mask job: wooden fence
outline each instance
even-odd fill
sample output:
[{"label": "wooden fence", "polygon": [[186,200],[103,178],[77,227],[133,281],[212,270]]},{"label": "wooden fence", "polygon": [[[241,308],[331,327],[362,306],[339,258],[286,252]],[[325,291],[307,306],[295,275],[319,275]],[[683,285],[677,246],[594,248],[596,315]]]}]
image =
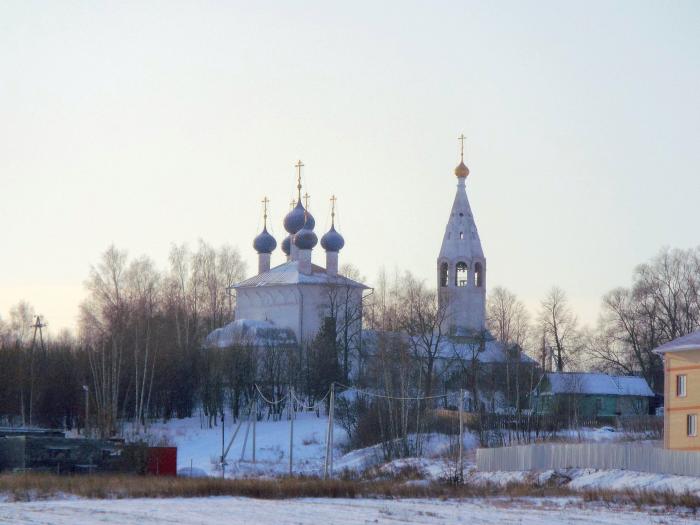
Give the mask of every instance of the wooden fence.
[{"label": "wooden fence", "polygon": [[700,452],[690,451],[677,451],[631,443],[627,444],[607,444],[585,443],[576,444],[548,443],[495,448],[478,449],[476,455],[477,469],[485,471],[507,471],[546,470],[576,468],[609,469],[617,469],[664,474],[695,476],[700,476]]}]

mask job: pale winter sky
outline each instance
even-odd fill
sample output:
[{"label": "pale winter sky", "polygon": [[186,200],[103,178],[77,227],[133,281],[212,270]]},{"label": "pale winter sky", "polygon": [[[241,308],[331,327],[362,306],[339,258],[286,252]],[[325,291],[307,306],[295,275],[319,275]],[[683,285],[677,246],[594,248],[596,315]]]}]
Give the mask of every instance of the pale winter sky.
[{"label": "pale winter sky", "polygon": [[[205,241],[238,246],[253,272],[256,258],[250,242],[261,226],[260,199],[271,198],[272,229],[279,242],[284,237],[281,222],[294,191],[294,162],[300,158],[305,162],[304,180],[320,232],[328,225],[328,197],[334,192],[339,197],[339,226],[347,241],[340,260],[355,263],[372,284],[380,267],[408,269],[434,283],[436,258],[454,193],[459,133],[467,134],[468,191],[488,261],[488,286],[503,285],[516,293],[534,310],[545,291],[555,283],[565,289],[582,321],[595,322],[603,292],[629,283],[634,266],[652,257],[663,245],[686,248],[700,244],[700,2],[653,2],[490,2],[38,2],[19,0],[0,3],[0,316],[7,317],[10,306],[24,298],[48,318],[52,330],[75,325],[88,269],[112,242],[133,256],[147,254],[164,268],[171,243]],[[283,262],[278,249],[272,263]]]}]

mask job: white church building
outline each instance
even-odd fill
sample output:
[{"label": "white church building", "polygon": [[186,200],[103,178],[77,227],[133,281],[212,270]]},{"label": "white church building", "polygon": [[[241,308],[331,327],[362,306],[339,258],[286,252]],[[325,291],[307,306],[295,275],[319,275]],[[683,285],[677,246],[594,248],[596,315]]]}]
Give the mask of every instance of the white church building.
[{"label": "white church building", "polygon": [[[288,234],[280,245],[287,261],[271,269],[269,260],[278,243],[267,230],[267,211],[265,206],[263,231],[254,239],[253,246],[258,254],[258,271],[255,275],[230,287],[236,294],[235,321],[209,334],[205,346],[223,348],[243,343],[259,346],[304,344],[310,342],[318,332],[325,318],[341,312],[331,312],[334,292],[340,288],[356,307],[352,322],[359,324],[351,331],[364,334],[360,339],[371,344],[374,334],[369,331],[362,331],[362,299],[369,287],[339,274],[339,257],[345,241],[335,227],[333,206],[331,228],[321,237],[320,246],[325,252],[326,263],[325,268],[312,263],[312,252],[318,245],[314,217],[302,203],[301,186],[301,161],[297,165],[297,197],[294,207],[284,218],[283,225]],[[461,353],[468,355],[474,352],[474,341],[480,341],[478,360],[484,363],[498,363],[506,360],[506,349],[489,334],[486,328],[486,260],[466,191],[469,169],[465,166],[462,146],[461,161],[454,171],[457,181],[456,192],[436,263],[438,299],[445,311],[442,342],[438,358],[447,363]],[[522,355],[523,362],[532,362],[527,356]]]},{"label": "white church building", "polygon": [[[361,332],[363,292],[370,287],[339,274],[339,255],[345,243],[344,238],[335,228],[335,197],[332,198],[331,227],[321,238],[320,244],[325,253],[326,264],[325,268],[312,263],[312,252],[319,243],[315,228],[315,218],[302,203],[301,161],[297,165],[297,203],[282,221],[288,234],[280,245],[286,257],[286,263],[270,268],[271,253],[277,248],[277,242],[267,230],[267,210],[265,205],[263,231],[254,239],[253,246],[258,254],[258,274],[229,287],[236,292],[235,321],[209,334],[205,346],[225,347],[243,343],[259,346],[308,343],[316,336],[325,318],[331,315],[342,316],[344,311],[353,310],[352,322],[358,325],[351,330],[357,333]],[[341,297],[345,307],[332,312]]]}]

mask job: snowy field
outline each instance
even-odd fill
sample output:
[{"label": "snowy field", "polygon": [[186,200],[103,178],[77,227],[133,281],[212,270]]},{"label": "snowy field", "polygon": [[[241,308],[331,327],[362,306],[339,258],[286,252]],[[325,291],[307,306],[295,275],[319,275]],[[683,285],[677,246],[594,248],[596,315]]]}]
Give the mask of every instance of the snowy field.
[{"label": "snowy field", "polygon": [[69,500],[22,503],[0,503],[0,523],[25,524],[77,525],[101,523],[127,525],[159,524],[210,525],[222,524],[289,525],[322,524],[326,525],[373,524],[519,524],[523,525],[566,524],[628,525],[637,524],[677,524],[698,523],[690,516],[672,515],[657,509],[646,513],[589,504],[583,507],[573,498],[524,499],[514,500],[500,498],[459,501],[415,500],[343,499],[260,500],[243,498],[217,497],[219,498],[107,500]]}]

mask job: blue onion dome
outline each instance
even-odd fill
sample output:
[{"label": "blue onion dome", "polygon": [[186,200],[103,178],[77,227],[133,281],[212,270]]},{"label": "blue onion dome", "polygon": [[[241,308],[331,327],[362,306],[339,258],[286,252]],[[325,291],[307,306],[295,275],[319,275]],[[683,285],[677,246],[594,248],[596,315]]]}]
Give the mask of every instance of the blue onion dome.
[{"label": "blue onion dome", "polygon": [[306,220],[304,207],[299,200],[294,209],[289,212],[285,217],[283,222],[285,230],[289,233],[293,235],[303,228]]},{"label": "blue onion dome", "polygon": [[298,249],[313,249],[316,245],[318,243],[318,239],[316,235],[311,229],[303,228],[297,232],[294,236],[294,242]]},{"label": "blue onion dome", "polygon": [[291,235],[287,236],[281,243],[281,249],[285,255],[289,256],[291,251]]},{"label": "blue onion dome", "polygon": [[321,241],[321,245],[326,251],[333,252],[339,252],[344,246],[344,239],[342,235],[336,231],[333,225],[332,225],[330,230],[322,236]]},{"label": "blue onion dome", "polygon": [[259,253],[271,253],[277,247],[277,243],[273,236],[268,233],[266,226],[259,235],[255,237],[253,244],[254,249]]},{"label": "blue onion dome", "polygon": [[303,229],[314,230],[315,226],[315,220],[311,213],[307,210],[304,212],[306,213],[306,217]]}]

